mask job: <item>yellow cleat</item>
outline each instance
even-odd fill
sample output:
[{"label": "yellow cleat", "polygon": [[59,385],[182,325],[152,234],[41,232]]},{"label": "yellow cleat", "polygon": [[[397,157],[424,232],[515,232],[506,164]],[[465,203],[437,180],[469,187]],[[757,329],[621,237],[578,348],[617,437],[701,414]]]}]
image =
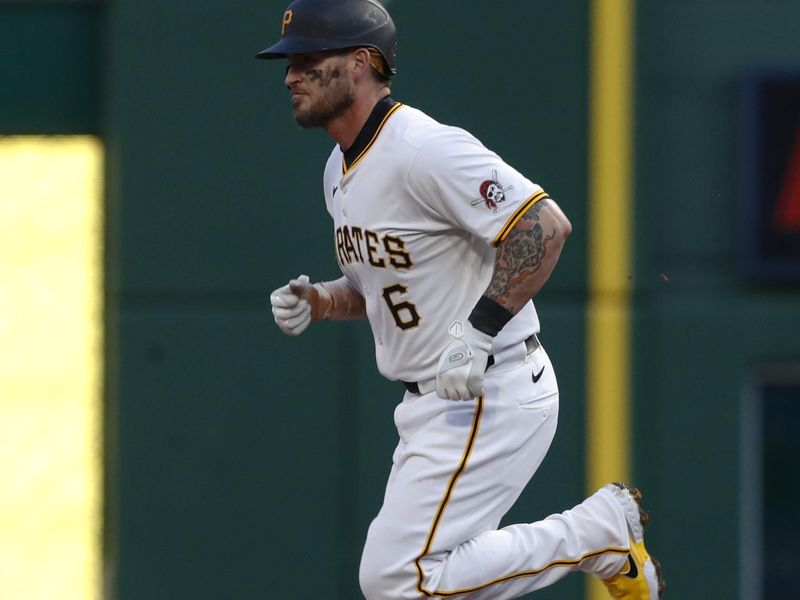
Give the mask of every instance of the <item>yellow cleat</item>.
[{"label": "yellow cleat", "polygon": [[623,508],[628,526],[630,545],[627,563],[617,575],[603,581],[613,598],[628,600],[660,600],[666,585],[662,577],[661,567],[658,561],[650,557],[644,545],[644,529],[649,520],[649,515],[640,507],[641,493],[636,489],[631,489],[619,482],[605,486],[612,492]]}]

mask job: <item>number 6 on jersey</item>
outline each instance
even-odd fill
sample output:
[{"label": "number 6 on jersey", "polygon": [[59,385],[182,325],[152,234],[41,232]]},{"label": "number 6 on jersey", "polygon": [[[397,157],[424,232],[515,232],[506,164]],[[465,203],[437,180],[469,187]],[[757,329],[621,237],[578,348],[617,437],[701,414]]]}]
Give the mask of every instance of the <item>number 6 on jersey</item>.
[{"label": "number 6 on jersey", "polygon": [[417,327],[422,320],[414,304],[406,300],[394,302],[392,298],[393,295],[403,296],[407,294],[408,288],[400,283],[383,288],[382,295],[393,317],[398,328],[405,331]]}]

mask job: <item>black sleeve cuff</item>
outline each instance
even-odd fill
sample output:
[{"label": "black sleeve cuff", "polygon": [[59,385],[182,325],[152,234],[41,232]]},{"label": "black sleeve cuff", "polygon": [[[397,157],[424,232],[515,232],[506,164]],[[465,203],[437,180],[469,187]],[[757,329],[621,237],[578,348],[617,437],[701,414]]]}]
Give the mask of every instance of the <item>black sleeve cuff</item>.
[{"label": "black sleeve cuff", "polygon": [[513,313],[492,299],[482,295],[468,318],[474,328],[494,338],[499,332],[513,316]]}]

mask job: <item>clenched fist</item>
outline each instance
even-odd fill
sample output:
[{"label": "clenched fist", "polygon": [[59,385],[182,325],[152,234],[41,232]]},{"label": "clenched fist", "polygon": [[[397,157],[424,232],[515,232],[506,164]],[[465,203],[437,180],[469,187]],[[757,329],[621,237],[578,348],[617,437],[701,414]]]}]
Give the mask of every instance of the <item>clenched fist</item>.
[{"label": "clenched fist", "polygon": [[270,300],[275,321],[279,328],[288,335],[298,335],[304,331],[311,322],[326,318],[331,308],[331,297],[323,284],[310,284],[308,275],[301,275],[297,278],[290,280],[288,284],[273,291],[270,295]]}]

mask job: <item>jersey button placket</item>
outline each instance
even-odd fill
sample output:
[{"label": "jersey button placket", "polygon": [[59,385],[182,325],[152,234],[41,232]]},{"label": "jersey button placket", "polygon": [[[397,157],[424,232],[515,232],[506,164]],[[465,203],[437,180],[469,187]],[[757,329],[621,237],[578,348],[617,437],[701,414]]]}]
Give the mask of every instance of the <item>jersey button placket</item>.
[{"label": "jersey button placket", "polygon": [[344,177],[340,182],[338,189],[338,191],[341,195],[340,198],[342,205],[342,216],[347,218],[346,202],[344,196],[348,195],[347,194],[347,186],[344,182]]}]

